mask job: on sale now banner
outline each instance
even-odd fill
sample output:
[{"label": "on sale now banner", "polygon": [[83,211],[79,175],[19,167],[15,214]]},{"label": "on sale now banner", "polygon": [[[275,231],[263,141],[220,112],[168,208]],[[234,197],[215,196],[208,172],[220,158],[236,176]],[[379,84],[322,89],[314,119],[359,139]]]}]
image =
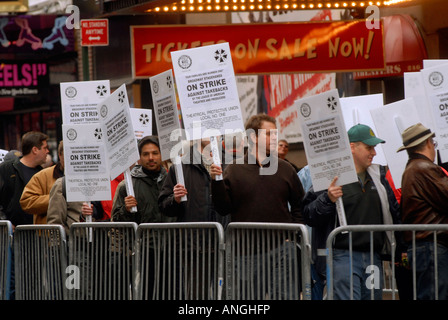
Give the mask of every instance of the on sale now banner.
[{"label": "on sale now banner", "polygon": [[160,73],[172,67],[170,52],[208,45],[229,42],[235,74],[261,74],[311,72],[340,72],[385,70],[385,60],[382,22],[378,29],[368,28],[365,20],[352,20],[350,21],[336,21],[289,23],[243,24],[208,26],[131,26],[132,73],[134,78],[146,78]]}]

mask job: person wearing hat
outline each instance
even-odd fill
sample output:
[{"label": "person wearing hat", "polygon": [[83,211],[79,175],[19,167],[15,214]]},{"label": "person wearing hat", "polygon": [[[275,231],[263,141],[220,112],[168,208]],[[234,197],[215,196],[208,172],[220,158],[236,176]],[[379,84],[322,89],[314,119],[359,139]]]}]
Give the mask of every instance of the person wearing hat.
[{"label": "person wearing hat", "polygon": [[[326,266],[325,257],[317,254],[320,249],[325,249],[328,236],[334,228],[338,226],[339,221],[337,216],[336,203],[341,196],[348,225],[375,225],[399,223],[399,207],[392,190],[386,178],[386,167],[371,163],[376,154],[375,147],[380,143],[385,143],[385,141],[377,137],[368,125],[358,124],[349,129],[348,136],[355,167],[359,181],[341,186],[337,184],[338,177],[334,177],[327,190],[315,192],[311,186],[303,201],[303,214],[306,224],[313,228],[312,237],[313,259],[316,263],[316,268],[320,276],[325,278]],[[366,281],[371,272],[366,272],[367,266],[371,265],[370,254],[370,232],[356,232],[351,235],[352,240],[353,286],[353,299],[358,300],[370,299],[370,290],[366,286]],[[349,242],[349,233],[337,235],[334,244],[333,278],[334,300],[350,300],[350,276],[348,267],[350,263]],[[382,258],[391,254],[392,237],[376,231],[373,235],[374,263],[382,275]],[[375,300],[382,299],[382,282],[375,289]]]},{"label": "person wearing hat", "polygon": [[[402,132],[403,145],[396,152],[400,152],[406,150],[409,158],[403,173],[401,186],[402,192],[401,204],[402,208],[402,219],[404,224],[448,224],[448,177],[441,167],[434,163],[436,156],[437,143],[434,141],[435,133],[421,124],[421,122],[409,127]],[[448,253],[448,232],[444,231],[437,234],[438,287],[435,289],[434,246],[434,234],[430,231],[415,231],[416,243],[416,254],[417,300],[435,299],[435,290],[438,290],[438,299],[443,300],[448,299]],[[404,232],[404,239],[407,243],[412,244],[412,231]],[[411,244],[408,248],[408,260],[413,261],[413,249]]]}]

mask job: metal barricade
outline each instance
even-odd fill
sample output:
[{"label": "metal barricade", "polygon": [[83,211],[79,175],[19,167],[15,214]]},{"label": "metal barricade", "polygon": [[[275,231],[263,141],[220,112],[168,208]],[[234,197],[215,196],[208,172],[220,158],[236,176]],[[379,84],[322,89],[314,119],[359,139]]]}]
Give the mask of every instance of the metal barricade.
[{"label": "metal barricade", "polygon": [[136,260],[136,275],[135,280],[136,300],[221,300],[223,279],[224,233],[221,224],[212,222],[184,223],[148,223],[140,224],[137,231]]},{"label": "metal barricade", "polygon": [[133,254],[137,224],[132,222],[94,222],[90,223],[80,222],[78,223],[73,223],[70,228],[69,247],[69,259],[70,267],[75,268],[76,272],[79,277],[78,286],[74,286],[69,292],[69,299],[78,300],[129,300],[133,299],[133,291],[134,261]]},{"label": "metal barricade", "polygon": [[15,228],[14,235],[15,299],[20,300],[61,300],[65,299],[67,291],[65,285],[67,257],[66,248],[66,238],[64,228],[59,225],[20,225]]},{"label": "metal barricade", "polygon": [[305,300],[311,300],[311,277],[310,273],[311,255],[307,226],[301,224],[281,223],[230,223],[226,230],[226,272],[225,287],[227,299],[232,300],[265,300],[269,299],[274,300],[297,300],[301,298]]},{"label": "metal barricade", "polygon": [[[401,225],[352,225],[335,228],[330,234],[327,239],[327,286],[328,300],[334,300],[334,270],[333,263],[334,251],[333,244],[337,235],[344,233],[348,233],[349,239],[349,264],[346,269],[347,271],[347,278],[350,278],[350,299],[353,299],[354,279],[352,269],[353,271],[353,245],[352,234],[355,232],[369,232],[370,236],[370,249],[369,253],[371,266],[375,266],[374,259],[374,247],[373,234],[376,232],[389,232],[392,237],[390,263],[386,262],[389,269],[384,271],[376,268],[370,268],[367,272],[371,272],[370,294],[370,298],[374,300],[374,291],[378,289],[374,284],[378,279],[374,273],[379,270],[379,274],[380,278],[378,283],[382,283],[387,286],[381,288],[383,293],[390,293],[392,300],[396,300],[400,293],[397,289],[396,272],[396,240],[394,232],[403,232],[408,231],[412,232],[412,242],[410,245],[412,255],[412,259],[408,261],[412,276],[409,285],[412,289],[412,297],[415,301],[417,297],[416,245],[416,231],[425,231],[432,232],[433,236],[433,241],[425,241],[434,244],[434,265],[438,266],[437,243],[437,232],[448,232],[448,224],[444,225],[403,224]],[[436,289],[438,286],[438,275],[437,268],[435,268],[434,284]],[[438,300],[438,293],[435,289],[435,300]],[[385,266],[385,260],[381,264],[381,269]],[[388,279],[382,278],[387,275]]]},{"label": "metal barricade", "polygon": [[0,300],[9,300],[11,292],[10,293],[11,279],[12,257],[12,246],[13,242],[12,237],[12,225],[10,221],[3,220],[5,221],[0,221],[0,259],[1,263],[0,270]]}]

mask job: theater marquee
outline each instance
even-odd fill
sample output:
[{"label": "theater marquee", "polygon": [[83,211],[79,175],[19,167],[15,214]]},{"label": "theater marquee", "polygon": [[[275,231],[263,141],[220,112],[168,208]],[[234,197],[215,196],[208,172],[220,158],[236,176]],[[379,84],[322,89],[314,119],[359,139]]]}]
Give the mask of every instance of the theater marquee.
[{"label": "theater marquee", "polygon": [[172,68],[170,52],[173,51],[213,44],[228,42],[230,47],[234,66],[235,74],[263,74],[309,72],[334,72],[383,70],[385,65],[382,22],[379,29],[367,29],[365,20],[354,20],[352,21],[340,21],[288,23],[242,24],[203,26],[131,26],[132,73],[134,78],[146,78],[155,75]]}]

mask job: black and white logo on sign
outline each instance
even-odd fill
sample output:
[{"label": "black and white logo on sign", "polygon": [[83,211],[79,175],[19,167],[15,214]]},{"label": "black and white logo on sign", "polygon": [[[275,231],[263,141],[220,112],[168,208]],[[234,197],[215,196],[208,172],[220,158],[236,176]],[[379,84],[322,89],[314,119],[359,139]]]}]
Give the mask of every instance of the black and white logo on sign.
[{"label": "black and white logo on sign", "polygon": [[335,97],[332,96],[327,99],[327,107],[332,111],[336,110],[336,109],[338,105],[337,101]]},{"label": "black and white logo on sign", "polygon": [[436,70],[429,75],[429,83],[433,86],[437,87],[441,85],[442,84],[444,79],[442,74]]},{"label": "black and white logo on sign", "polygon": [[118,93],[118,99],[120,103],[123,103],[125,98],[125,93],[123,91],[120,91],[119,95]]},{"label": "black and white logo on sign", "polygon": [[107,94],[107,88],[103,85],[98,85],[96,89],[96,93],[100,96],[103,96]]},{"label": "black and white logo on sign", "polygon": [[141,114],[140,114],[139,118],[139,122],[143,125],[144,125],[148,124],[150,120],[148,114],[143,113]]},{"label": "black and white logo on sign", "polygon": [[225,62],[227,60],[228,56],[227,52],[223,49],[219,49],[215,51],[214,56],[215,60],[221,63]]},{"label": "black and white logo on sign", "polygon": [[171,89],[173,84],[173,81],[170,74],[168,77],[167,75],[166,83],[168,88]]},{"label": "black and white logo on sign", "polygon": [[106,117],[108,113],[108,109],[106,105],[102,105],[100,109],[100,115],[104,118]]},{"label": "black and white logo on sign", "polygon": [[307,103],[303,103],[300,107],[300,111],[302,115],[306,118],[310,116],[311,114],[311,108]]},{"label": "black and white logo on sign", "polygon": [[98,141],[102,139],[102,132],[101,128],[96,128],[94,132],[94,136]]},{"label": "black and white logo on sign", "polygon": [[77,133],[75,129],[71,128],[69,130],[68,129],[66,134],[67,138],[71,141],[74,141],[77,137]]},{"label": "black and white logo on sign", "polygon": [[76,88],[71,86],[65,89],[65,93],[68,98],[74,98],[76,96],[77,92]]},{"label": "black and white logo on sign", "polygon": [[183,69],[187,69],[191,67],[192,63],[192,59],[187,55],[183,55],[179,57],[178,62],[179,67],[181,67]]},{"label": "black and white logo on sign", "polygon": [[157,94],[159,90],[159,85],[157,81],[156,80],[154,81],[153,82],[152,88],[154,93]]}]

